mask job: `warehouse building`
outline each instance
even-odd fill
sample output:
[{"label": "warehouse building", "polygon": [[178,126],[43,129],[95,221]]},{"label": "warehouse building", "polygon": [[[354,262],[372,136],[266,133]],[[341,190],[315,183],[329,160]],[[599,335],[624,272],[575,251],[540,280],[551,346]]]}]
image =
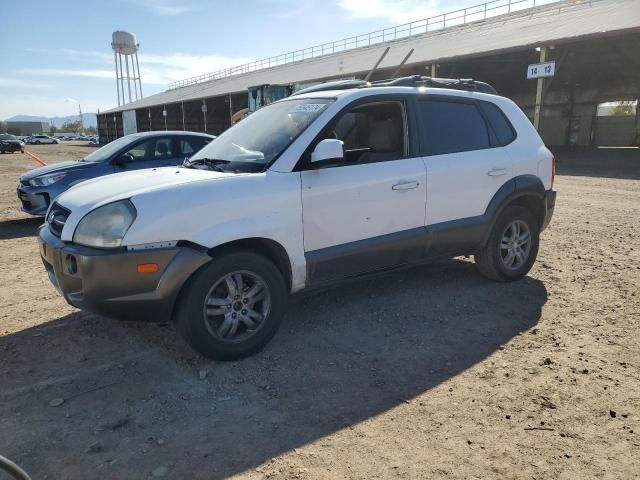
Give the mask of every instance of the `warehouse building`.
[{"label": "warehouse building", "polygon": [[48,134],[50,131],[50,126],[48,122],[34,121],[6,121],[6,129],[7,133],[19,136],[25,136],[35,134]]},{"label": "warehouse building", "polygon": [[[101,113],[98,117],[99,136],[103,142],[137,131],[160,130],[188,130],[218,134],[230,126],[232,114],[248,106],[247,88],[263,84],[284,84],[298,86],[341,78],[363,78],[386,49],[391,47],[371,79],[390,78],[408,53],[412,51],[401,72],[402,76],[415,74],[454,78],[473,78],[491,83],[501,95],[512,98],[538,126],[543,139],[550,146],[589,146],[602,145],[631,146],[640,144],[640,109],[623,116],[598,115],[611,109],[600,107],[611,102],[637,101],[640,95],[640,2],[636,0],[619,0],[563,1],[537,6],[533,0],[499,0],[431,18],[254,62],[175,83],[166,91]],[[530,64],[554,62],[554,75],[542,80],[526,79]]]}]

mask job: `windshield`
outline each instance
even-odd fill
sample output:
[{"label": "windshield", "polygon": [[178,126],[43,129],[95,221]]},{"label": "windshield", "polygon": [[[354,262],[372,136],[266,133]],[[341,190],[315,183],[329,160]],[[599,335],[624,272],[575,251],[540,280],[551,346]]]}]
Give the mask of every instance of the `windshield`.
[{"label": "windshield", "polygon": [[125,136],[115,140],[87,155],[83,160],[90,162],[102,162],[108,160],[117,152],[131,143],[136,139],[129,136]]},{"label": "windshield", "polygon": [[226,131],[190,158],[189,162],[196,168],[210,168],[232,172],[261,172],[286,149],[317,117],[334,100],[330,99],[299,99],[295,99],[281,101],[260,109]]}]

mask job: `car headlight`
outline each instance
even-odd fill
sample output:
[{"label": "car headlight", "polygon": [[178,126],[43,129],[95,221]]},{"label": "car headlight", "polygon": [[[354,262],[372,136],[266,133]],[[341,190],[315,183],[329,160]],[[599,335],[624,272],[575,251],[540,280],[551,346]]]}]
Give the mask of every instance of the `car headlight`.
[{"label": "car headlight", "polygon": [[98,208],[87,214],[79,223],[74,233],[73,239],[74,243],[94,247],[106,248],[121,247],[123,238],[135,219],[137,214],[136,210],[130,200],[122,200]]},{"label": "car headlight", "polygon": [[29,181],[32,186],[47,186],[52,184],[60,180],[66,176],[66,173],[52,173],[54,174],[42,175],[34,178]]}]

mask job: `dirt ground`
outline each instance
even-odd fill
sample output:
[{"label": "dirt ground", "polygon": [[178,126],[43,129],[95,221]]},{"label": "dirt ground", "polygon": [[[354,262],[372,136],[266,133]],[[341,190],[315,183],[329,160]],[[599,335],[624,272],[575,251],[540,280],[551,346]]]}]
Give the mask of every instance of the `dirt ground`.
[{"label": "dirt ground", "polygon": [[[629,479],[640,477],[640,151],[611,151],[559,155],[558,201],[552,227],[543,233],[538,261],[527,279],[511,284],[496,284],[479,277],[470,261],[458,259],[294,297],[282,329],[263,353],[237,363],[213,363],[194,354],[174,332],[173,326],[117,322],[68,307],[50,284],[40,261],[35,235],[39,221],[20,213],[15,191],[19,174],[36,165],[24,155],[0,155],[0,452],[21,464],[36,479],[140,479],[149,478],[344,479],[405,478]],[[29,148],[47,162],[80,157],[89,147],[63,143]]]}]

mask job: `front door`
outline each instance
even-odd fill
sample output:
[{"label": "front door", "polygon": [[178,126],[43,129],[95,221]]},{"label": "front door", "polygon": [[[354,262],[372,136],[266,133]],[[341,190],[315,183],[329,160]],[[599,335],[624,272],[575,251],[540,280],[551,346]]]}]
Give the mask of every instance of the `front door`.
[{"label": "front door", "polygon": [[133,161],[124,165],[121,170],[132,170],[150,168],[154,168],[177,165],[181,162],[177,142],[173,136],[163,136],[159,137],[154,137],[141,141],[121,155],[129,154],[133,157]]},{"label": "front door", "polygon": [[411,158],[407,138],[407,116],[403,101],[382,101],[358,105],[346,111],[328,127],[323,136],[342,140],[345,145],[345,160],[339,164],[323,168],[310,167],[301,171],[305,255],[307,262],[310,285],[411,263],[423,257],[425,243],[424,228],[426,201],[426,171],[421,158]]}]

